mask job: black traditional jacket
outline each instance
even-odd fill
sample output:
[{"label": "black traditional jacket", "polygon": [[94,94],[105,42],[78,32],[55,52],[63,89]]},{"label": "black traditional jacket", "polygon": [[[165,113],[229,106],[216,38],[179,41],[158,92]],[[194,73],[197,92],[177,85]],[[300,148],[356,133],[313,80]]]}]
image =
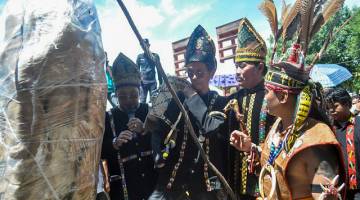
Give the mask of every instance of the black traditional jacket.
[{"label": "black traditional jacket", "polygon": [[[212,189],[216,189],[214,185],[216,178],[210,169],[205,169],[203,160],[199,154],[199,151],[189,133],[184,128],[184,120],[181,120],[177,127],[177,131],[176,144],[175,148],[171,149],[169,157],[165,161],[165,166],[158,169],[159,173],[158,186],[164,188],[170,185],[169,190],[181,190],[185,188],[189,189],[194,192],[207,192],[207,186],[206,181],[209,177]],[[224,173],[226,168],[224,160],[224,155],[226,155],[227,146],[226,141],[226,132],[219,131],[219,124],[224,123],[224,118],[220,116],[217,118],[208,116],[213,111],[222,111],[227,100],[223,97],[219,96],[216,92],[211,91],[204,95],[195,95],[185,100],[184,94],[180,92],[178,95],[188,112],[192,124],[199,140],[202,141],[202,146],[209,156],[210,159],[217,168]],[[163,142],[169,129],[159,126],[159,131],[154,131],[153,142],[153,148],[156,154],[161,155],[161,150],[165,148]],[[172,99],[167,111],[170,121],[175,121],[180,111]],[[204,142],[203,140],[200,135],[204,136]],[[176,175],[173,177],[174,171]],[[181,160],[179,165],[179,160]]]},{"label": "black traditional jacket", "polygon": [[[114,137],[111,125],[110,114],[106,113],[105,128],[101,157],[108,160],[109,171],[111,178],[111,188],[110,195],[112,200],[124,200],[124,189],[125,183],[128,193],[128,200],[136,200],[147,199],[152,192],[156,183],[157,178],[157,174],[154,168],[151,146],[151,134],[149,133],[145,135],[138,135],[129,142],[122,145],[118,151],[114,149],[112,143]],[[117,136],[123,131],[128,129],[127,124],[129,120],[128,114],[122,111],[118,108],[113,108],[111,112]],[[145,119],[148,112],[148,104],[141,104],[135,113],[135,117],[144,122]],[[123,166],[125,178],[125,182],[121,178],[122,173],[118,157],[118,152],[120,153],[120,160]]]},{"label": "black traditional jacket", "polygon": [[[244,115],[244,123],[246,127],[247,131],[251,136],[252,142],[258,145],[260,142],[259,133],[260,123],[262,123],[266,131],[262,131],[263,137],[263,141],[270,128],[274,121],[274,117],[266,114],[266,120],[261,121],[260,114],[261,116],[265,93],[264,82],[262,82],[255,87],[250,89],[240,89],[239,91],[228,97],[229,102],[232,99],[237,99],[240,110],[240,113]],[[247,164],[243,165],[243,163],[247,163],[242,159],[245,159],[244,154],[240,152],[233,147],[229,145],[228,154],[228,161],[229,161],[227,174],[227,178],[232,189],[239,195],[245,195],[256,196],[257,191],[258,179],[254,173],[250,174],[248,170]],[[240,126],[238,121],[236,119],[235,114],[232,110],[229,114],[227,122],[228,126],[228,131],[229,135],[233,130],[239,130]]]}]

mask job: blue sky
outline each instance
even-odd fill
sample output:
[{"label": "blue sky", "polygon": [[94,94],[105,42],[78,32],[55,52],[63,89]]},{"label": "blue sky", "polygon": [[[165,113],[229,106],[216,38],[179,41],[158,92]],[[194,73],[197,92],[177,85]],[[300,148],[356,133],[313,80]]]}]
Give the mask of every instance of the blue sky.
[{"label": "blue sky", "polygon": [[[243,17],[247,17],[266,41],[270,34],[270,28],[265,18],[259,11],[258,6],[262,0],[123,0],[143,36],[149,38],[152,45],[150,49],[160,54],[161,61],[167,73],[174,74],[174,68],[171,43],[178,40],[189,36],[197,25],[201,24],[216,42],[216,27]],[[110,60],[114,58],[120,50],[131,58],[136,60],[136,56],[141,50],[136,40],[115,0],[96,0],[100,20],[103,30],[103,40],[105,49],[109,52]],[[235,72],[232,61],[223,64],[219,64],[217,74],[226,74]],[[360,5],[360,0],[346,0],[346,4],[350,6],[356,5]],[[275,2],[280,9],[281,0],[275,0]],[[286,0],[287,3],[291,3],[295,0]]]},{"label": "blue sky", "polygon": [[[155,52],[159,53],[161,60],[166,72],[170,74],[174,74],[174,69],[171,43],[178,40],[189,36],[197,25],[200,24],[206,29],[212,38],[216,41],[216,35],[215,28],[223,24],[245,17],[249,19],[257,30],[266,40],[270,34],[270,28],[265,18],[260,12],[257,7],[262,0],[123,0],[138,27],[141,34],[150,39],[151,49]],[[141,50],[139,45],[124,16],[116,1],[117,0],[94,0],[97,9],[102,30],[102,36],[104,48],[108,53],[111,64],[120,51],[134,60]],[[234,69],[232,63],[227,63],[219,65],[217,74],[233,73]],[[360,0],[346,0],[345,3],[350,6],[360,6]],[[0,0],[0,10],[2,10],[5,0]],[[275,3],[280,6],[281,0],[275,0]],[[286,0],[287,3],[291,3],[295,0]]]},{"label": "blue sky", "polygon": [[[179,10],[179,15],[166,19],[162,25],[153,29],[154,36],[159,38],[166,37],[172,38],[176,40],[189,36],[194,28],[200,23],[210,34],[215,35],[215,27],[238,19],[245,16],[249,18],[252,22],[260,27],[267,24],[262,23],[263,19],[258,10],[256,6],[262,1],[260,0],[211,0],[207,0],[189,1],[191,0],[177,1],[168,1],[173,3],[174,9]],[[165,2],[167,1],[156,0],[149,1],[144,1],[148,5],[161,5],[161,2]],[[181,17],[180,14],[185,15],[191,11],[195,14],[185,20],[180,20],[187,17]],[[177,18],[176,29],[171,26]],[[165,32],[163,26],[168,27]],[[191,16],[191,13],[187,15]]]},{"label": "blue sky", "polygon": [[[166,72],[170,74],[174,74],[174,68],[171,43],[178,40],[189,36],[197,25],[200,24],[205,28],[214,40],[216,40],[216,27],[243,17],[248,17],[260,34],[266,39],[270,33],[269,25],[257,7],[262,0],[181,0],[145,0],[141,1],[131,0],[125,0],[124,2],[143,36],[149,38],[152,45],[151,49],[155,52],[159,53],[161,60]],[[95,0],[97,6],[101,25],[103,30],[103,37],[104,47],[109,53],[110,60],[113,60],[119,51],[123,52],[131,58],[136,60],[136,56],[141,50],[136,39],[115,0]],[[219,64],[219,69],[217,74],[234,73],[233,63]]]}]

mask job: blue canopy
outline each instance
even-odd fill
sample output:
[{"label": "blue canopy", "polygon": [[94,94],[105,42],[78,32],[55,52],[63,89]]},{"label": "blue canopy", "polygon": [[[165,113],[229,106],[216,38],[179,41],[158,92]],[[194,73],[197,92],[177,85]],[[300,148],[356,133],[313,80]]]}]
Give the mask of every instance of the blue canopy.
[{"label": "blue canopy", "polygon": [[321,83],[324,88],[334,87],[347,80],[351,78],[352,76],[348,69],[339,65],[335,64],[316,64],[312,69],[310,72],[310,77],[314,82],[318,82]]},{"label": "blue canopy", "polygon": [[210,85],[212,85],[218,87],[222,87],[222,88],[235,86],[238,85],[237,80],[236,82],[235,74],[227,74],[225,75],[215,75],[210,81]]}]

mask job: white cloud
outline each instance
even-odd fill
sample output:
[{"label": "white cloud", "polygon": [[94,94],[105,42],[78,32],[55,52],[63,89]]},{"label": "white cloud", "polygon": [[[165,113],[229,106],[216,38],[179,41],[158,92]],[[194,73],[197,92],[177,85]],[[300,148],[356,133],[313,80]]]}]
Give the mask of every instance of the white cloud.
[{"label": "white cloud", "polygon": [[159,54],[162,66],[165,72],[165,73],[173,75],[175,74],[175,69],[173,55],[172,46],[172,41],[168,40],[152,40],[151,43],[151,50]]},{"label": "white cloud", "polygon": [[173,5],[173,0],[161,0],[160,5],[161,10],[168,16],[173,16],[177,14],[178,12],[175,8],[174,3]]},{"label": "white cloud", "polygon": [[354,6],[355,6],[359,7],[360,5],[360,1],[358,0],[345,0],[345,5],[346,5],[351,8]]},{"label": "white cloud", "polygon": [[[184,8],[180,10],[176,8],[172,0],[162,0],[157,7],[152,5],[146,5],[140,1],[136,0],[124,0],[124,3],[128,9],[130,14],[133,18],[134,22],[142,36],[150,39],[151,46],[150,49],[160,55],[162,65],[166,73],[174,74],[174,62],[172,52],[172,46],[173,39],[161,37],[156,37],[154,34],[154,30],[160,26],[165,30],[174,29],[191,18],[197,16],[201,13],[208,11],[211,7],[211,3],[207,3],[206,5],[188,5]],[[122,52],[134,61],[135,61],[138,54],[142,52],[141,48],[138,41],[130,27],[122,11],[116,1],[109,0],[105,0],[102,4],[97,6],[102,32],[102,36],[104,48],[108,53],[110,64],[115,59],[119,52]]]},{"label": "white cloud", "polygon": [[192,18],[195,16],[197,16],[201,13],[203,13],[211,9],[211,3],[207,3],[207,4],[198,5],[194,5],[188,6],[185,8],[183,8],[171,22],[169,26],[170,30],[172,30],[174,29],[183,23]]},{"label": "white cloud", "polygon": [[[141,48],[138,41],[122,11],[116,1],[106,0],[103,5],[97,7],[98,11],[99,18],[102,30],[102,37],[104,48],[108,53],[110,63],[111,64],[120,51],[129,57],[134,61],[139,53],[142,52]],[[164,20],[164,16],[160,14],[159,9],[153,6],[144,5],[134,0],[128,0],[123,2],[127,7],[131,16],[132,16],[135,24],[139,30],[143,37],[152,37],[152,33],[151,29],[161,24]],[[152,44],[156,44],[158,41],[151,41]]]}]

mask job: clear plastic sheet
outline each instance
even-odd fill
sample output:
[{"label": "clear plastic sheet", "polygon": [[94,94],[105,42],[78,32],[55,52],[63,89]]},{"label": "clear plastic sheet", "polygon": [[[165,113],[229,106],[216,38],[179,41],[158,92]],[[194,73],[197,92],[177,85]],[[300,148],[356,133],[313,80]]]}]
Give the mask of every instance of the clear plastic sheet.
[{"label": "clear plastic sheet", "polygon": [[97,174],[104,126],[104,116],[106,101],[106,82],[104,68],[105,57],[102,45],[100,28],[96,10],[91,0],[12,0],[7,2],[2,14],[0,25],[0,199],[12,200],[67,199],[86,200],[95,199]]}]

